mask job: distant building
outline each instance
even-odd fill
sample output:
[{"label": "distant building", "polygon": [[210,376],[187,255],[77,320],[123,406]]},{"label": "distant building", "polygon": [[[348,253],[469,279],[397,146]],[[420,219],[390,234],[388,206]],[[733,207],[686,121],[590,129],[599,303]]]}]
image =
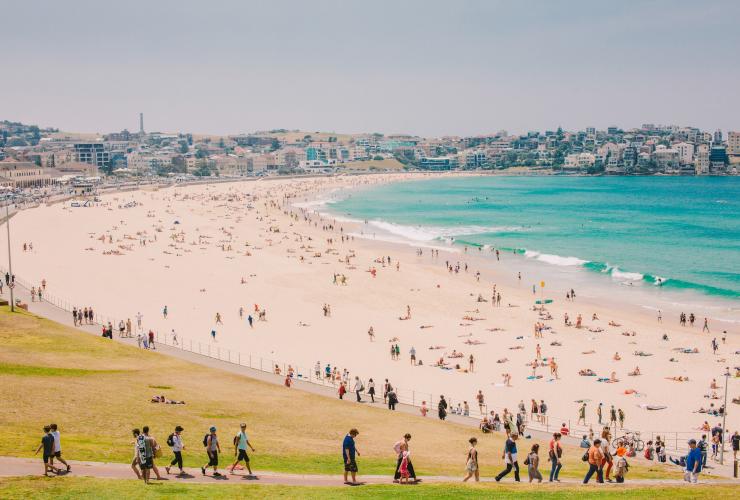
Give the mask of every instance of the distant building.
[{"label": "distant building", "polygon": [[99,168],[108,168],[110,161],[110,153],[105,148],[104,143],[77,143],[73,145],[77,161],[94,165]]},{"label": "distant building", "polygon": [[728,155],[735,156],[740,156],[740,132],[732,131],[728,133],[727,150]]},{"label": "distant building", "polygon": [[449,156],[445,156],[443,157],[425,157],[421,158],[419,165],[421,169],[440,171],[445,170],[451,170],[457,167],[457,158]]},{"label": "distant building", "polygon": [[694,145],[686,142],[682,142],[673,144],[672,148],[677,150],[679,155],[679,162],[683,165],[690,164],[693,162],[694,152]]},{"label": "distant building", "polygon": [[4,160],[0,162],[0,185],[16,188],[27,188],[48,186],[55,183],[53,177],[49,174],[47,170],[31,162],[8,160]]}]

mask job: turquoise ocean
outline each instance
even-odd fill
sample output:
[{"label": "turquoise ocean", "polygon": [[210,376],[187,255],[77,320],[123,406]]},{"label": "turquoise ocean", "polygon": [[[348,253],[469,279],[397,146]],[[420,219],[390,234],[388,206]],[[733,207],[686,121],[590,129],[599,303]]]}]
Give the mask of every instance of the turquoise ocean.
[{"label": "turquoise ocean", "polygon": [[576,269],[604,283],[697,293],[706,298],[716,298],[738,306],[740,299],[740,177],[637,177],[485,176],[430,179],[393,183],[346,193],[328,206],[330,213],[368,222],[373,231],[422,245],[441,244],[499,249],[503,253],[551,266]]}]

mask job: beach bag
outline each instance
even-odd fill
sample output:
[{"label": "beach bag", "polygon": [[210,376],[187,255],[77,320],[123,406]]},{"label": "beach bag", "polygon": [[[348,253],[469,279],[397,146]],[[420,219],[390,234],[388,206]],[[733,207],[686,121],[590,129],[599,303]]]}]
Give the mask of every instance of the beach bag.
[{"label": "beach bag", "polygon": [[158,445],[157,445],[154,451],[154,458],[159,458],[161,457],[163,453],[161,447]]},{"label": "beach bag", "polygon": [[203,446],[206,447],[208,446],[208,439],[210,435],[210,433],[209,433],[205,435],[203,439]]},{"label": "beach bag", "polygon": [[168,437],[166,442],[168,446],[173,447],[174,447],[174,433],[171,433]]},{"label": "beach bag", "polygon": [[582,459],[583,462],[588,462],[589,460],[589,452],[587,451],[583,454]]}]

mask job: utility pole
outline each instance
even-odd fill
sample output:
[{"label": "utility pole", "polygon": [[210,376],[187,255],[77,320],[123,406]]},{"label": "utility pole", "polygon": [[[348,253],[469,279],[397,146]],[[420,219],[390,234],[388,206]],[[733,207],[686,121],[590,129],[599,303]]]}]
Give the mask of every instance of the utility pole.
[{"label": "utility pole", "polygon": [[6,204],[6,223],[8,246],[8,272],[9,276],[8,287],[10,291],[10,311],[15,313],[14,294],[14,281],[12,269],[11,249],[10,230],[9,204],[9,200]]},{"label": "utility pole", "polygon": [[724,406],[723,416],[722,431],[722,436],[720,444],[721,447],[720,452],[720,464],[724,466],[723,456],[724,458],[724,453],[725,441],[727,438],[726,421],[726,417],[728,409],[727,403],[728,387],[730,376],[729,368],[727,366],[725,376],[725,383]]}]

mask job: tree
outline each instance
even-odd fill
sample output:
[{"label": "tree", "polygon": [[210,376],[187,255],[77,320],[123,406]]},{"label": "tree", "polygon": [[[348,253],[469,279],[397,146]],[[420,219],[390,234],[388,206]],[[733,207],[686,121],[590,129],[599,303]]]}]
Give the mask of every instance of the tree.
[{"label": "tree", "polygon": [[181,141],[180,144],[179,150],[181,154],[185,154],[188,153],[189,149],[188,143],[185,141]]},{"label": "tree", "polygon": [[271,151],[275,151],[279,149],[280,147],[280,142],[277,138],[273,138],[271,144]]},{"label": "tree", "polygon": [[203,163],[193,172],[193,175],[200,177],[208,177],[212,175],[211,169],[209,168],[207,164]]}]

